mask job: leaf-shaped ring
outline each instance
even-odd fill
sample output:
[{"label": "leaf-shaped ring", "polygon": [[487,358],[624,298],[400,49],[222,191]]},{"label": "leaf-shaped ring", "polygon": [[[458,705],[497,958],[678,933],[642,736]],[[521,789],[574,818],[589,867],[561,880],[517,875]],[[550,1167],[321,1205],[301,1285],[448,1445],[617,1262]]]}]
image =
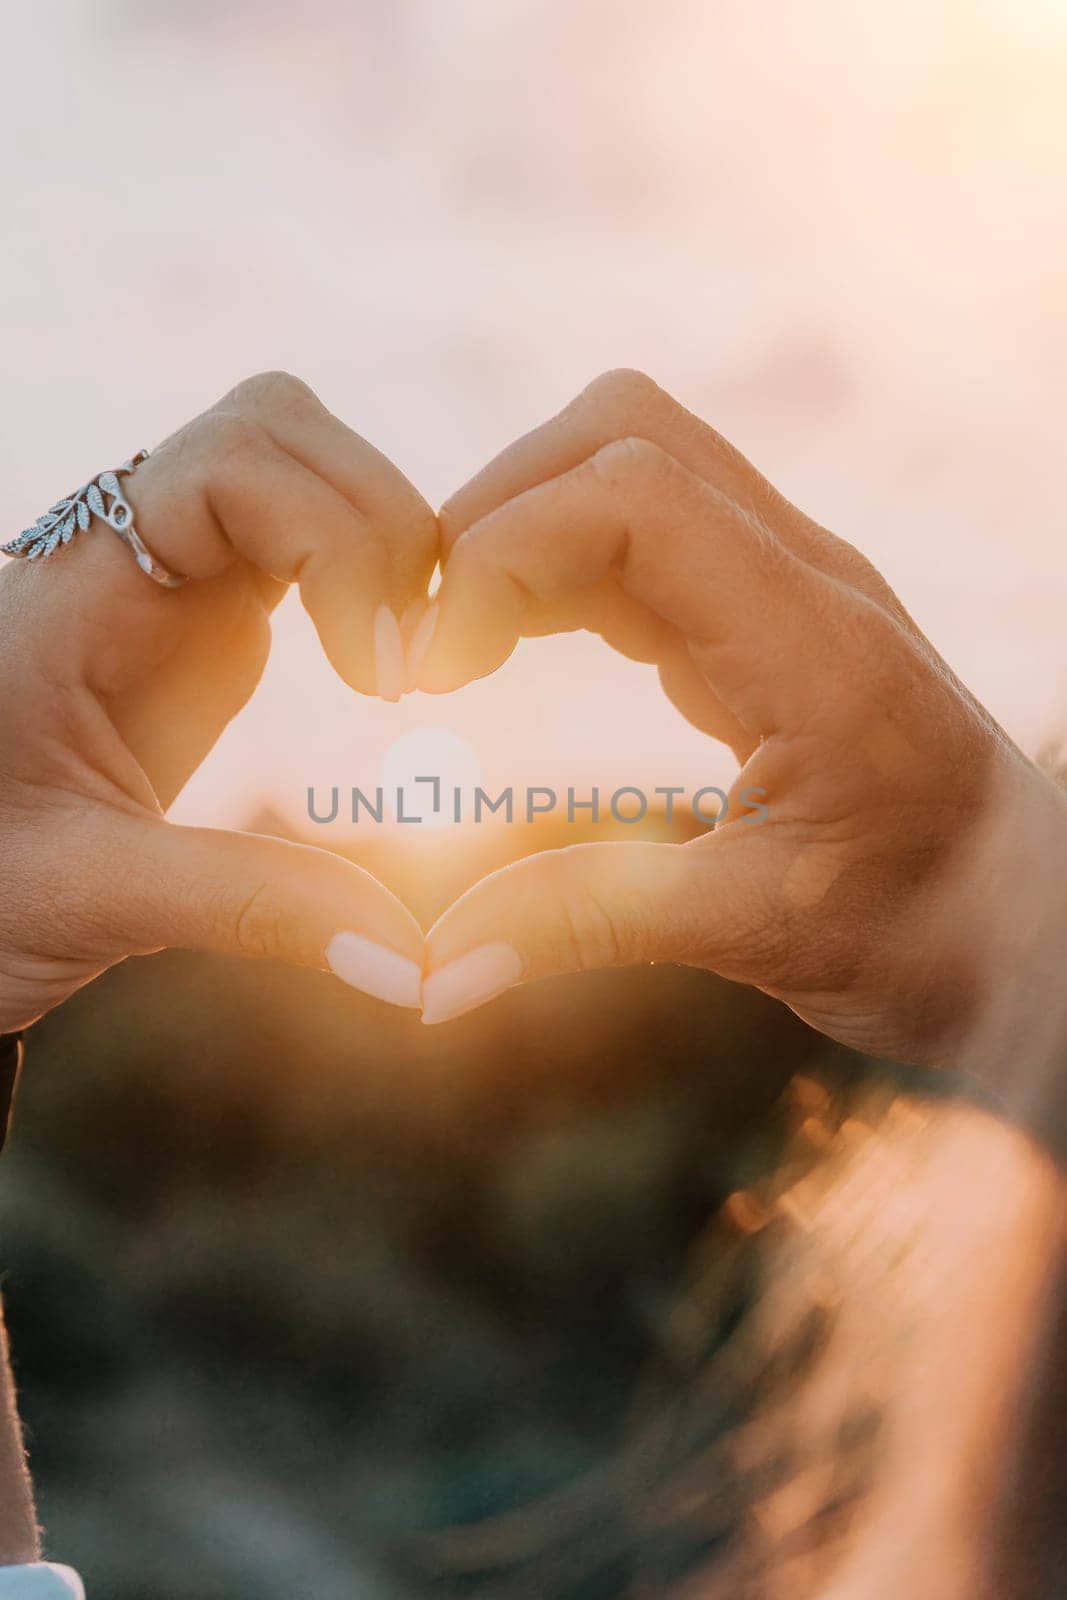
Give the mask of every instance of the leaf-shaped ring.
[{"label": "leaf-shaped ring", "polygon": [[70,543],[76,532],[87,530],[94,517],[107,524],[130,550],[140,570],[164,588],[179,588],[188,581],[186,577],[170,572],[148,550],[135,529],[133,509],[123,493],[120,478],[133,472],[149,455],[149,450],[141,450],[119,468],[102,473],[68,497],[57,502],[31,526],[0,547],[1,553],[34,561],[49,559],[60,547]]}]

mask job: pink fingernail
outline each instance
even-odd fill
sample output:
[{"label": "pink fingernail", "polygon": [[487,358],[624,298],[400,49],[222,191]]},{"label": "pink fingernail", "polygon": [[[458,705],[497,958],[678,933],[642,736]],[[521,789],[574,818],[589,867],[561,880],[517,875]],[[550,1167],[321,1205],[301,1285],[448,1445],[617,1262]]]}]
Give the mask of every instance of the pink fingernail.
[{"label": "pink fingernail", "polygon": [[409,691],[417,686],[419,673],[435,634],[439,616],[439,607],[432,603],[416,629],[407,652],[407,672],[406,685]]},{"label": "pink fingernail", "polygon": [[375,613],[373,629],[377,692],[381,698],[391,702],[399,701],[404,688],[405,672],[404,648],[398,622],[394,613],[388,606],[382,604]]},{"label": "pink fingernail", "polygon": [[393,950],[354,932],[340,932],[329,941],[325,953],[331,971],[343,981],[369,995],[397,1006],[415,1008],[420,1004],[421,970],[417,964]]},{"label": "pink fingernail", "polygon": [[521,979],[524,969],[520,954],[508,943],[494,942],[477,948],[445,965],[424,979],[422,987],[422,1021],[427,1024],[436,1024],[458,1016],[486,1002],[514,985]]}]

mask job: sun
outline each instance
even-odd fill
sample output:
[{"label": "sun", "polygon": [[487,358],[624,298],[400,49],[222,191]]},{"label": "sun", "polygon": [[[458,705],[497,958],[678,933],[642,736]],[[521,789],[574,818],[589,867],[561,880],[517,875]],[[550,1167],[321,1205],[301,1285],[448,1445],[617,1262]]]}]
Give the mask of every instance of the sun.
[{"label": "sun", "polygon": [[405,733],[389,746],[382,758],[381,777],[386,813],[397,823],[418,821],[423,826],[456,826],[456,790],[460,795],[461,819],[470,815],[475,788],[481,783],[481,766],[477,753],[469,743],[447,728],[435,727],[418,727]]}]

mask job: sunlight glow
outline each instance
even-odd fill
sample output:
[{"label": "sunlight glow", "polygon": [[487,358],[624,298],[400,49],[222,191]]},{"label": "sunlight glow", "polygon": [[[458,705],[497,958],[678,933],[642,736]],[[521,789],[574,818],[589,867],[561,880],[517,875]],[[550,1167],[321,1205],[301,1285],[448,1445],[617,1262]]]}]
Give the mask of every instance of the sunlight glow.
[{"label": "sunlight glow", "polygon": [[1005,32],[1043,40],[1058,36],[1067,39],[1067,7],[1062,0],[985,0],[984,9],[994,25]]},{"label": "sunlight glow", "polygon": [[464,814],[469,809],[475,788],[481,781],[481,764],[474,748],[453,732],[443,728],[419,727],[404,734],[387,749],[383,757],[381,778],[387,814],[398,823],[416,821],[430,827],[454,827],[454,790],[460,790]]}]

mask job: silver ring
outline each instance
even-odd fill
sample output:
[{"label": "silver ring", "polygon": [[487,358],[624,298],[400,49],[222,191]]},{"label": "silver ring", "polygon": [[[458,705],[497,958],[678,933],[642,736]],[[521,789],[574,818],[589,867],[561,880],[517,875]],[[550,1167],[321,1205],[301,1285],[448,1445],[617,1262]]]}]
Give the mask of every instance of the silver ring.
[{"label": "silver ring", "polygon": [[30,527],[0,547],[2,554],[34,560],[46,560],[60,548],[70,543],[77,532],[88,530],[94,517],[108,525],[132,553],[140,570],[161,586],[170,589],[180,588],[189,580],[185,577],[171,572],[152,555],[136,532],[132,507],[124,496],[119,480],[134,471],[149,455],[149,450],[141,450],[119,468],[102,473],[68,497],[56,503]]}]

